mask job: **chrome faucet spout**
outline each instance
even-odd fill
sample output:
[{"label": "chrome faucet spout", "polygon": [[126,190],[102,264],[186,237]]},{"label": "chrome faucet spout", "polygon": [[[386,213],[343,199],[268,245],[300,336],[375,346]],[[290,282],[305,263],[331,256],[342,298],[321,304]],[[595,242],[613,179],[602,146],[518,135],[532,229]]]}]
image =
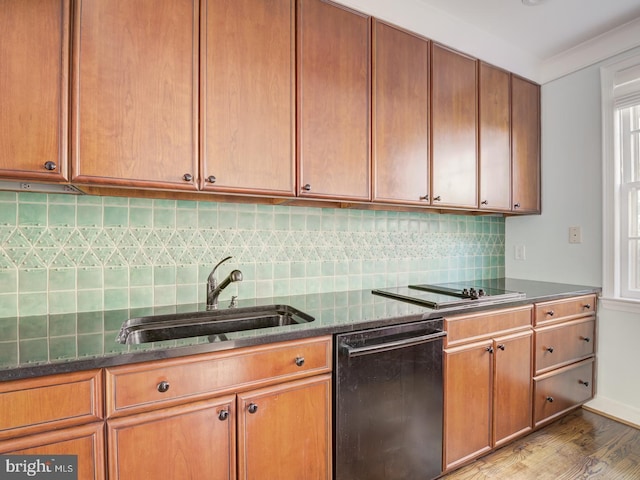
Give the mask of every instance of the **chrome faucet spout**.
[{"label": "chrome faucet spout", "polygon": [[219,262],[213,269],[209,275],[207,281],[207,302],[206,306],[207,310],[213,310],[218,308],[218,298],[221,292],[233,282],[238,282],[243,280],[243,276],[241,270],[233,270],[222,282],[218,283],[215,277],[215,271],[221,264],[232,258],[230,255]]}]

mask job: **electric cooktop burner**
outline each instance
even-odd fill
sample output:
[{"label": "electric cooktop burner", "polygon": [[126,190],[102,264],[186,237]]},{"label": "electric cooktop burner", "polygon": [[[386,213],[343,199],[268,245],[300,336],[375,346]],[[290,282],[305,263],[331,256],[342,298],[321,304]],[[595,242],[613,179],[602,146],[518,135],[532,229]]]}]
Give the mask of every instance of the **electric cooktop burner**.
[{"label": "electric cooktop burner", "polygon": [[501,280],[482,280],[467,282],[457,282],[438,284],[423,284],[392,288],[371,290],[373,294],[387,297],[436,309],[467,306],[472,306],[478,303],[499,303],[527,297],[525,293],[507,290],[501,287]]}]

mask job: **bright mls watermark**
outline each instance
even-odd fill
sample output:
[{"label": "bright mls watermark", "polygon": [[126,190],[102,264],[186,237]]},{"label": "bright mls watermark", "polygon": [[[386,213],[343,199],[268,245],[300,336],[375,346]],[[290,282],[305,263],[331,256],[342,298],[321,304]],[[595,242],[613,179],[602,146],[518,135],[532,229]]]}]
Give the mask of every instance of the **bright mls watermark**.
[{"label": "bright mls watermark", "polygon": [[36,479],[57,480],[78,480],[77,465],[78,467],[78,459],[77,455],[0,455],[0,480]]}]

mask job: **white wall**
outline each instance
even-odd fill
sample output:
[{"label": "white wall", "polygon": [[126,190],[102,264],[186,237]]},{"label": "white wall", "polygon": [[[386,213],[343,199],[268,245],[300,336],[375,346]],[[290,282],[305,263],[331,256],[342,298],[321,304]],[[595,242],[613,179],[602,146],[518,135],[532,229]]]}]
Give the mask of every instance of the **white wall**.
[{"label": "white wall", "polygon": [[[600,79],[599,65],[594,65],[542,86],[542,212],[541,216],[514,217],[506,219],[505,251],[506,275],[510,277],[598,286],[602,286],[602,169]],[[640,348],[636,345],[640,334],[640,319],[638,315],[600,308],[599,316],[597,378],[597,396],[590,404],[591,408],[640,426],[640,385],[637,369],[640,364]],[[568,244],[568,226],[582,226],[583,243],[579,244]],[[526,245],[526,260],[517,262],[514,258],[515,245]]]}]

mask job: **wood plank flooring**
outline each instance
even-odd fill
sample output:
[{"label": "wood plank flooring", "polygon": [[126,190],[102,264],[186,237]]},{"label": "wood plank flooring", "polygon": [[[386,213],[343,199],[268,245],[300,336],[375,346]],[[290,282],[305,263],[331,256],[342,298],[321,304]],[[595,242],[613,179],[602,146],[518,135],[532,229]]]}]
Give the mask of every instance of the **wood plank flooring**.
[{"label": "wood plank flooring", "polygon": [[578,479],[599,480],[640,480],[640,430],[583,409],[579,409],[565,417],[470,464],[440,478],[444,480],[473,480],[490,479],[513,480],[574,480]]}]

